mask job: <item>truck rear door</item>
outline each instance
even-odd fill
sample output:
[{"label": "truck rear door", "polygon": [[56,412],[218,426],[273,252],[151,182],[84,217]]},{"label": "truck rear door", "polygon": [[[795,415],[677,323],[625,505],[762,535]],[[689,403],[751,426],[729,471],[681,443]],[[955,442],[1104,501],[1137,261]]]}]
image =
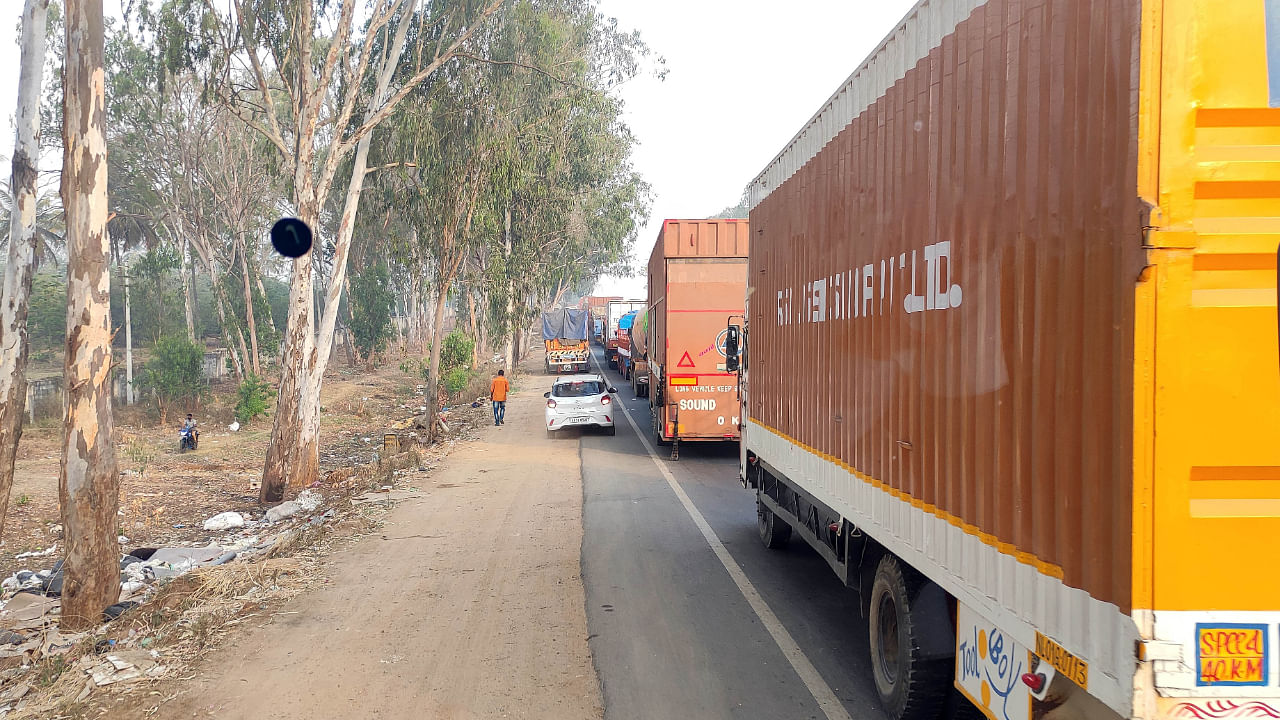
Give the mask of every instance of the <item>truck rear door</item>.
[{"label": "truck rear door", "polygon": [[666,366],[668,419],[667,436],[671,435],[678,417],[680,439],[736,439],[740,438],[737,374],[725,371],[725,338],[729,317],[744,315],[747,258],[674,258],[668,260],[666,305],[667,321]]},{"label": "truck rear door", "polygon": [[[1139,161],[1140,188],[1153,205],[1146,280],[1138,289],[1135,467],[1135,617],[1154,609],[1150,628],[1160,649],[1154,668],[1162,712],[1180,713],[1179,703],[1203,710],[1208,698],[1250,698],[1280,713],[1276,650],[1280,639],[1280,577],[1273,565],[1280,529],[1280,353],[1277,342],[1277,254],[1280,243],[1280,17],[1280,3],[1166,0],[1146,5],[1142,126],[1145,135]],[[1273,64],[1268,72],[1268,43]]]}]

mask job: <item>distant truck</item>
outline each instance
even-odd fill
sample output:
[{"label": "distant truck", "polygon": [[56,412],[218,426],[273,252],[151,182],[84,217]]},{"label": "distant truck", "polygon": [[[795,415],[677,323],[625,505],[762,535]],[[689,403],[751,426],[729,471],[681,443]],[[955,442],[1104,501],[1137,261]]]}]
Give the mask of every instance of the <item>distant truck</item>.
[{"label": "distant truck", "polygon": [[587,372],[590,353],[588,341],[588,332],[589,314],[587,310],[565,308],[542,313],[542,331],[546,353],[545,360],[545,369],[548,374]]},{"label": "distant truck", "polygon": [[648,321],[649,314],[647,309],[638,311],[632,326],[630,336],[630,352],[623,375],[630,382],[635,398],[648,397],[649,373],[648,352],[650,325]]},{"label": "distant truck", "polygon": [[645,308],[645,302],[638,300],[615,300],[607,303],[606,307],[603,345],[605,349],[606,363],[612,367],[617,367],[617,351],[619,340],[619,324],[623,316],[630,312]]},{"label": "distant truck", "polygon": [[672,455],[678,455],[678,442],[739,440],[740,422],[737,374],[726,369],[725,342],[729,320],[743,317],[747,282],[748,222],[742,219],[713,219],[709,220],[665,220],[658,236],[648,264],[647,341],[652,438],[659,444],[677,443]]},{"label": "distant truck", "polygon": [[727,366],[742,366],[742,478],[756,495],[759,537],[770,548],[797,536],[815,549],[844,583],[859,590],[869,630],[871,680],[890,719],[932,719],[952,691],[995,720],[1280,718],[1280,576],[1271,565],[1280,536],[1280,375],[1277,371],[1277,245],[1280,241],[1280,27],[1276,3],[1191,0],[1024,3],[977,0],[922,0],[750,184],[750,284],[745,337],[729,327]]},{"label": "distant truck", "polygon": [[590,327],[588,328],[590,339],[603,347],[606,339],[605,333],[607,324],[606,318],[608,302],[623,300],[618,296],[589,296],[584,299],[586,309],[590,314]]}]

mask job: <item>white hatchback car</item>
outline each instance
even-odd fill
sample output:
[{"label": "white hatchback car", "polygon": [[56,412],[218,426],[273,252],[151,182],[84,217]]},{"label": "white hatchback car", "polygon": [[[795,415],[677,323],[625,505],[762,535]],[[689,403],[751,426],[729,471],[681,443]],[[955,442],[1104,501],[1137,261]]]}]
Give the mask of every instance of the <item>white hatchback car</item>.
[{"label": "white hatchback car", "polygon": [[568,427],[597,426],[604,428],[608,435],[615,435],[613,396],[616,391],[601,374],[578,374],[557,378],[550,391],[543,395],[547,398],[545,413],[548,436],[552,436],[556,430]]}]

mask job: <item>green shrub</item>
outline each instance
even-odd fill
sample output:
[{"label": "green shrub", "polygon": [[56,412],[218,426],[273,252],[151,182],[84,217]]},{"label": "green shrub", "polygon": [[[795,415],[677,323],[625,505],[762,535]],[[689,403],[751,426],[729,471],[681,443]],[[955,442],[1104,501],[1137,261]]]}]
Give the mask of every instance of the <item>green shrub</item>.
[{"label": "green shrub", "polygon": [[471,380],[472,374],[471,370],[467,367],[456,367],[444,373],[443,380],[446,392],[452,397],[456,397],[460,393],[465,390]]},{"label": "green shrub", "polygon": [[198,402],[208,390],[203,376],[202,369],[204,352],[201,347],[180,336],[171,336],[162,339],[155,346],[142,374],[142,385],[153,390],[161,416],[161,424],[165,423],[168,411],[175,402]]},{"label": "green shrub", "polygon": [[460,330],[454,330],[445,337],[441,350],[440,365],[442,378],[452,370],[461,367],[470,367],[474,348],[474,341]]},{"label": "green shrub", "polygon": [[251,373],[238,388],[238,398],[234,413],[236,418],[240,423],[245,424],[260,416],[264,415],[270,410],[270,402],[275,396],[275,391],[265,380]]}]

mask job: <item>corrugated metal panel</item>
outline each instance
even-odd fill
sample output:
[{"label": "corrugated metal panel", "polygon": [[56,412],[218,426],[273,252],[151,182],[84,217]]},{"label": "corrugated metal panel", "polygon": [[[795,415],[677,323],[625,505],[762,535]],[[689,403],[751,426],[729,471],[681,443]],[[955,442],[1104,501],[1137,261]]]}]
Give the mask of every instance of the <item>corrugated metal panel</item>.
[{"label": "corrugated metal panel", "polygon": [[[825,122],[839,104],[834,98],[755,182],[750,280],[750,410],[752,418],[854,471],[842,478],[816,465],[801,481],[817,483],[824,496],[853,497],[855,482],[883,488],[885,524],[903,529],[905,541],[978,590],[1027,622],[1070,636],[1067,646],[1122,674],[1133,648],[1114,658],[1114,638],[1089,632],[1105,614],[1130,611],[1131,556],[1134,283],[1142,267],[1141,215],[1136,190],[1139,0],[933,1],[921,3],[848,81],[853,116]],[[938,542],[925,523],[926,516],[940,517],[976,540],[971,547]],[[1044,588],[1020,581],[1022,565],[1047,578]]]},{"label": "corrugated metal panel", "polygon": [[857,116],[884,94],[900,78],[933,48],[976,8],[984,4],[987,0],[921,0],[841,86],[810,120],[752,182],[748,190],[749,206],[753,208],[808,162]]},{"label": "corrugated metal panel", "polygon": [[677,220],[668,218],[660,231],[654,252],[666,258],[685,257],[746,257],[748,248],[748,224],[746,219]]}]

